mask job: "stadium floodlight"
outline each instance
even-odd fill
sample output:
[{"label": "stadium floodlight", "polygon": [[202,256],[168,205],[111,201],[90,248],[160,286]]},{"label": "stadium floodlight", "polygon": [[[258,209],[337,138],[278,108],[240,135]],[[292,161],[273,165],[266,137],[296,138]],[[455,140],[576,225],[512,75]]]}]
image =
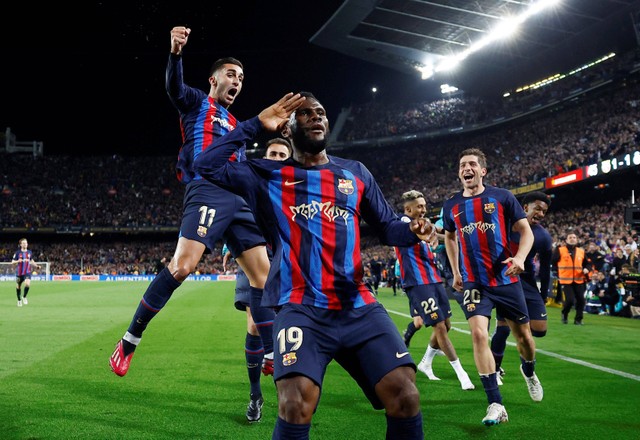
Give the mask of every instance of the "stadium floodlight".
[{"label": "stadium floodlight", "polygon": [[560,2],[560,0],[540,0],[529,7],[522,16],[523,16],[525,20],[531,16],[541,12],[546,9],[557,6]]},{"label": "stadium floodlight", "polygon": [[461,62],[461,61],[465,59],[467,55],[466,51],[454,56],[446,57],[441,61],[435,69],[436,72],[450,71],[456,68]]},{"label": "stadium floodlight", "polygon": [[455,55],[443,57],[434,69],[426,66],[417,69],[422,73],[422,79],[426,79],[432,76],[436,72],[449,71],[455,68],[466,58],[473,53],[496,41],[508,38],[515,34],[522,23],[532,16],[559,4],[561,0],[539,0],[528,7],[522,14],[515,16],[502,17],[500,23],[495,29],[488,31],[484,37],[473,43],[465,50]]},{"label": "stadium floodlight", "polygon": [[424,65],[420,66],[416,66],[416,68],[421,74],[421,79],[424,80],[428,79],[428,78],[432,77],[435,72],[433,64],[434,63],[428,62]]},{"label": "stadium floodlight", "polygon": [[450,84],[443,84],[440,86],[440,90],[442,94],[450,94],[455,92],[459,90],[457,87],[449,85]]}]

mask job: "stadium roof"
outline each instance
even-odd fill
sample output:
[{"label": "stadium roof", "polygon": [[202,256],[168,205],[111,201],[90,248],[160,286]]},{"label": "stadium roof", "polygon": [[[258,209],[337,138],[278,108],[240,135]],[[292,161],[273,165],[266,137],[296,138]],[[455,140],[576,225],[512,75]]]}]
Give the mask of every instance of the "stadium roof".
[{"label": "stadium roof", "polygon": [[[519,15],[539,0],[430,0],[347,0],[309,41],[314,44],[357,58],[418,76],[417,67],[464,50],[501,22],[501,17]],[[437,75],[436,81],[454,81],[456,86],[480,95],[482,91],[492,93],[499,92],[557,72],[564,72],[612,51],[625,51],[637,44],[632,18],[640,14],[640,0],[563,0],[557,5],[528,19],[512,38],[492,44],[473,54],[454,73]]]}]

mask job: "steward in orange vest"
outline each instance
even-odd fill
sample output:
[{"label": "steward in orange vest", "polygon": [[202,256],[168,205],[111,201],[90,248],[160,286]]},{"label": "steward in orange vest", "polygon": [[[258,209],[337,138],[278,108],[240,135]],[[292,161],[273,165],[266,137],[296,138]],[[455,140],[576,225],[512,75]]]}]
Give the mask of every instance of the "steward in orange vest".
[{"label": "steward in orange vest", "polygon": [[585,257],[585,251],[583,248],[574,246],[570,249],[566,246],[561,246],[558,248],[559,254],[559,261],[557,262],[558,274],[558,280],[560,284],[569,284],[574,283],[579,284],[583,284],[585,281],[583,269],[583,265]]},{"label": "steward in orange vest", "polygon": [[582,325],[584,306],[585,308],[585,274],[589,272],[587,266],[589,261],[585,259],[585,249],[577,246],[577,237],[574,232],[568,233],[565,241],[566,245],[557,247],[554,251],[552,258],[552,264],[557,270],[558,278],[564,297],[562,312],[562,323],[568,324],[568,315],[575,304],[576,311],[574,324],[578,325]]}]

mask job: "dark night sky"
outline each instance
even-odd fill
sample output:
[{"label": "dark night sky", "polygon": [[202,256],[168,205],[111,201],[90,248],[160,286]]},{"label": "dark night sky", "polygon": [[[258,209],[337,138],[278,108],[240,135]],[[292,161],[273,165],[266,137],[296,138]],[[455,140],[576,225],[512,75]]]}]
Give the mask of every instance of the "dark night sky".
[{"label": "dark night sky", "polygon": [[268,1],[235,0],[226,2],[186,0],[178,3],[140,0],[99,2],[88,0],[71,7],[53,1],[37,7],[29,2],[11,3],[11,12],[3,11],[5,41],[0,72],[0,131],[10,126],[19,141],[44,141],[44,154],[110,154],[177,155],[180,140],[177,112],[171,105],[164,89],[164,72],[170,44],[169,31],[175,25],[187,25],[193,30],[184,54],[185,81],[208,92],[207,73],[214,60],[225,55],[239,58],[245,66],[245,81],[242,92],[230,110],[240,120],[251,117],[289,91],[309,90],[326,106],[330,122],[334,123],[342,107],[371,100],[373,85],[379,89],[376,99],[396,102],[405,99],[413,102],[436,98],[439,82],[427,81],[315,46],[308,41],[342,4],[342,0],[325,0],[309,3],[294,0]]},{"label": "dark night sky", "polygon": [[169,31],[175,25],[187,25],[193,30],[184,54],[185,79],[188,84],[208,90],[208,72],[213,60],[223,56],[235,56],[245,65],[245,83],[241,94],[230,110],[240,120],[251,117],[289,91],[309,90],[316,94],[328,110],[330,122],[334,122],[342,106],[372,99],[371,87],[375,85],[383,92],[415,96],[418,87],[427,99],[429,91],[418,79],[312,45],[309,40],[341,5],[340,0],[323,0],[315,3],[247,1],[221,2],[209,1],[161,2],[136,0],[125,2],[80,2],[71,10],[52,2],[39,9],[28,3],[15,4],[5,34],[9,42],[5,45],[0,85],[0,130],[10,126],[19,141],[44,141],[44,154],[175,154],[179,147],[179,130],[177,112],[171,105],[164,90],[164,72],[170,44]]}]

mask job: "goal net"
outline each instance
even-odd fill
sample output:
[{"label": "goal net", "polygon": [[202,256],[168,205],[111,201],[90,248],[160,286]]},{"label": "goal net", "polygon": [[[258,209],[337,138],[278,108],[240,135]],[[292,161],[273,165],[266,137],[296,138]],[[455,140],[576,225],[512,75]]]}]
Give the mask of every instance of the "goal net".
[{"label": "goal net", "polygon": [[[32,280],[47,281],[51,280],[50,265],[52,264],[49,262],[34,262],[38,265],[39,269],[35,269],[32,271],[31,278]],[[16,273],[16,265],[9,262],[0,262],[0,281],[15,281]]]}]

